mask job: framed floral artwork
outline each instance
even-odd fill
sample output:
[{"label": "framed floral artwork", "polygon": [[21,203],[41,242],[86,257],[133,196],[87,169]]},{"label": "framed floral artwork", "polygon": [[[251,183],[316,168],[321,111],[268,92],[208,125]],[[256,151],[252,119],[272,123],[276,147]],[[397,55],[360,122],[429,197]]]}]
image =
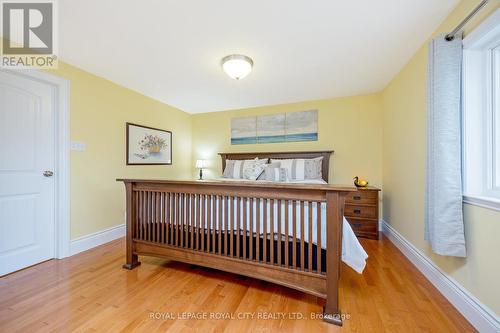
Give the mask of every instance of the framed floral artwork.
[{"label": "framed floral artwork", "polygon": [[126,165],[172,165],[172,132],[165,130],[130,123],[126,123]]}]

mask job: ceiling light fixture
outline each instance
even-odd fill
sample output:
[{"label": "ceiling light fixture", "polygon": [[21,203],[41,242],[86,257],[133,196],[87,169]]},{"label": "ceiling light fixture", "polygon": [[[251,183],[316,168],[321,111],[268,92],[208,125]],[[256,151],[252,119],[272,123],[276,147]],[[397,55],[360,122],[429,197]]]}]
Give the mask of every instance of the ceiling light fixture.
[{"label": "ceiling light fixture", "polygon": [[222,67],[225,73],[232,78],[238,80],[243,78],[247,76],[252,70],[253,64],[253,60],[249,57],[244,55],[232,54],[234,55],[229,55],[223,58],[221,62]]}]

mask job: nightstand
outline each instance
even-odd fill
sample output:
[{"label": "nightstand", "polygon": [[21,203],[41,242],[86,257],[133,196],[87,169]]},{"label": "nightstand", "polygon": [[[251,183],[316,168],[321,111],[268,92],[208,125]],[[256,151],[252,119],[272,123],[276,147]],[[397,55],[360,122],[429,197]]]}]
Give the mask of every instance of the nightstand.
[{"label": "nightstand", "polygon": [[379,207],[379,200],[378,196],[380,189],[371,186],[364,188],[358,188],[358,190],[350,193],[346,196],[344,214],[351,226],[356,236],[373,239],[378,239]]}]

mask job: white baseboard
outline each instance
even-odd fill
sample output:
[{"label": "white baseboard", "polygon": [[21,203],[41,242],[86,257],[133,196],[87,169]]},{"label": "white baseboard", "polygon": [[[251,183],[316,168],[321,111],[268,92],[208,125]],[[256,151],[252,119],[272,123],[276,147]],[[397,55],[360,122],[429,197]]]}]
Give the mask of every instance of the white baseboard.
[{"label": "white baseboard", "polygon": [[395,245],[419,270],[448,300],[479,332],[500,332],[500,318],[490,309],[483,304],[475,297],[471,294],[461,285],[437,266],[425,255],[407,240],[389,224],[382,220],[382,228],[383,232]]},{"label": "white baseboard", "polygon": [[122,224],[103,230],[71,240],[70,249],[71,256],[76,254],[106,243],[125,236],[126,229],[124,224]]}]

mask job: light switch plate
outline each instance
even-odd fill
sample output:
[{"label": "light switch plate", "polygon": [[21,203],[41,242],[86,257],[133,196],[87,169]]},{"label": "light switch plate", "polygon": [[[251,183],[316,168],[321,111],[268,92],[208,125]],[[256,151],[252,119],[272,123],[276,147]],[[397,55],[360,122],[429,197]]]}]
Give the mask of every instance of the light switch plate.
[{"label": "light switch plate", "polygon": [[77,141],[71,141],[71,147],[70,145],[72,151],[76,151],[81,152],[85,151],[86,147],[85,143]]}]

